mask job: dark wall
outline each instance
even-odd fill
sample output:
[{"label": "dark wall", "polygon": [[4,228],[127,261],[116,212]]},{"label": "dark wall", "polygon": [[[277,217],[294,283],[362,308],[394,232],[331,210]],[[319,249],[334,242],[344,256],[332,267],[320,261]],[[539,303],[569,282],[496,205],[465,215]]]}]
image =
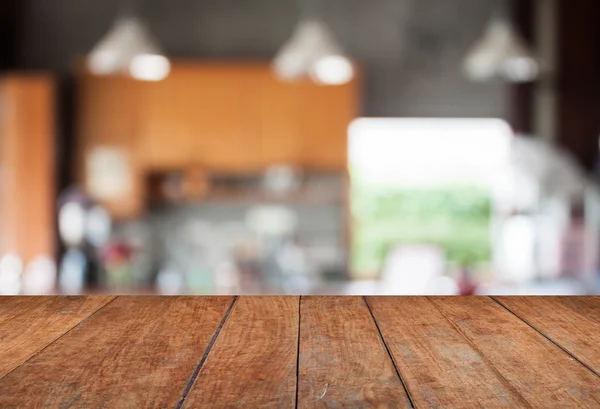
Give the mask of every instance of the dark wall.
[{"label": "dark wall", "polygon": [[[503,7],[505,0],[316,0],[319,11],[349,53],[363,64],[366,70],[364,115],[376,116],[506,117],[506,87],[501,84],[475,84],[464,79],[461,72],[460,61],[467,48],[478,38],[493,11]],[[270,59],[290,35],[298,16],[298,0],[147,0],[142,2],[139,14],[147,20],[152,31],[168,54],[173,57]],[[84,55],[106,31],[117,13],[118,0],[28,0],[18,58],[22,67],[67,71],[76,57]]]},{"label": "dark wall", "polygon": [[[515,133],[529,136],[533,135],[535,118],[534,107],[534,100],[537,83],[532,83],[514,84],[510,86],[510,95],[508,99],[508,104],[509,108],[508,117]],[[509,0],[509,7],[512,20],[520,35],[530,44],[536,44],[535,29],[534,25],[536,8],[535,5],[536,0]]]},{"label": "dark wall", "polygon": [[559,0],[558,26],[559,30],[559,69],[557,85],[558,103],[558,142],[574,153],[581,163],[589,169],[593,167],[598,153],[598,144],[600,133],[600,2],[596,0]]},{"label": "dark wall", "polygon": [[14,0],[4,0],[0,6],[0,70],[5,70],[14,68],[17,63],[20,26],[22,18],[23,7],[25,3]]}]

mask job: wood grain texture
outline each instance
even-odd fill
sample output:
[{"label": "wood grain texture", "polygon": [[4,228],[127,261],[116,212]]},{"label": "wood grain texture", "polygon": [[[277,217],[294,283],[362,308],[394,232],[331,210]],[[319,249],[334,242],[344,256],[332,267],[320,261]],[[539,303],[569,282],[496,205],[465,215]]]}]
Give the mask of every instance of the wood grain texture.
[{"label": "wood grain texture", "polygon": [[598,297],[493,298],[483,297],[369,297],[364,299],[351,297],[227,297],[0,297],[0,408],[42,407],[167,408],[225,407],[314,408],[366,407],[469,408],[543,408],[600,407],[600,378],[591,366],[597,364],[598,316]]},{"label": "wood grain texture", "polygon": [[61,338],[25,364],[0,381],[0,408],[22,407],[24,403],[31,407],[102,407],[106,408],[175,407],[183,392],[189,379],[232,300],[231,297],[119,297],[85,322]]},{"label": "wood grain texture", "polygon": [[305,408],[359,407],[364,408],[410,408],[411,404],[383,342],[380,338],[377,328],[362,298],[358,297],[303,297],[301,304],[298,407]]},{"label": "wood grain texture", "polygon": [[566,350],[593,370],[596,374],[600,374],[600,297],[492,297],[512,312]]},{"label": "wood grain texture", "polygon": [[0,297],[0,379],[32,356],[46,347],[113,299],[115,297]]},{"label": "wood grain texture", "polygon": [[476,348],[467,341],[426,297],[368,297],[367,301],[372,310],[387,344],[413,401],[419,407],[443,407],[462,408],[483,407],[487,408],[518,407],[527,407],[526,402],[495,370],[492,364],[479,354]]},{"label": "wood grain texture", "polygon": [[298,345],[299,297],[240,297],[236,303],[183,406],[185,408],[208,407],[212,408],[229,407],[253,408],[258,407],[291,408],[295,407],[296,387],[296,369]]},{"label": "wood grain texture", "polygon": [[549,408],[581,407],[596,408],[600,407],[600,378],[540,334],[492,300],[486,297],[465,297],[461,298],[451,297],[433,297],[429,299],[448,320],[493,366],[495,370],[501,376],[522,396],[530,407]]}]

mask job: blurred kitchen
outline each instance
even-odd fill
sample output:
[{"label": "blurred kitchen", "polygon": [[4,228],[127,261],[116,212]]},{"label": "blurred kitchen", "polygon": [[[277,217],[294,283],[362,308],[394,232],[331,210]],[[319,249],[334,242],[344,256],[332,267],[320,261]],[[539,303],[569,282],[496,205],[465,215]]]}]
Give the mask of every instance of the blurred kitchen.
[{"label": "blurred kitchen", "polygon": [[3,0],[0,11],[0,293],[5,294],[524,294],[600,294],[600,1],[591,0]]}]

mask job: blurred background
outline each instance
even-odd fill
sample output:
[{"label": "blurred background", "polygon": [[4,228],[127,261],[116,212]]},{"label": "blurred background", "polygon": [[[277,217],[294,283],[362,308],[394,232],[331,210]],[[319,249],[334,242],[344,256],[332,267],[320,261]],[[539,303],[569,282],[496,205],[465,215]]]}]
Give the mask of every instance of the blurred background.
[{"label": "blurred background", "polygon": [[600,2],[591,0],[4,0],[0,6],[0,294],[600,294],[600,47]]}]

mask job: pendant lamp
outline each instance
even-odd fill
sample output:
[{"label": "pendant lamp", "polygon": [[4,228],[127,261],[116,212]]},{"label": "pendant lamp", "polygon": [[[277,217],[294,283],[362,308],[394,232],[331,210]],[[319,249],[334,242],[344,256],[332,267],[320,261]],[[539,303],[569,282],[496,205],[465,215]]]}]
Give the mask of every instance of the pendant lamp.
[{"label": "pendant lamp", "polygon": [[464,60],[463,66],[466,76],[473,81],[488,81],[498,77],[509,82],[519,83],[533,81],[538,78],[540,71],[539,63],[534,55],[528,48],[509,21],[500,17],[495,17],[490,22],[483,37],[469,50]]},{"label": "pendant lamp", "polygon": [[133,15],[118,17],[109,32],[97,43],[88,56],[88,65],[91,72],[98,75],[107,75],[119,73],[129,75],[138,80],[151,81],[160,81],[168,76],[170,69],[170,63],[161,51],[157,43],[152,37],[144,22]]},{"label": "pendant lamp", "polygon": [[273,68],[277,76],[284,80],[293,81],[308,76],[315,82],[326,85],[340,85],[348,82],[354,77],[354,68],[350,58],[346,55],[329,28],[324,22],[317,18],[307,16],[305,12],[296,27],[292,36],[283,46],[274,58]]}]

